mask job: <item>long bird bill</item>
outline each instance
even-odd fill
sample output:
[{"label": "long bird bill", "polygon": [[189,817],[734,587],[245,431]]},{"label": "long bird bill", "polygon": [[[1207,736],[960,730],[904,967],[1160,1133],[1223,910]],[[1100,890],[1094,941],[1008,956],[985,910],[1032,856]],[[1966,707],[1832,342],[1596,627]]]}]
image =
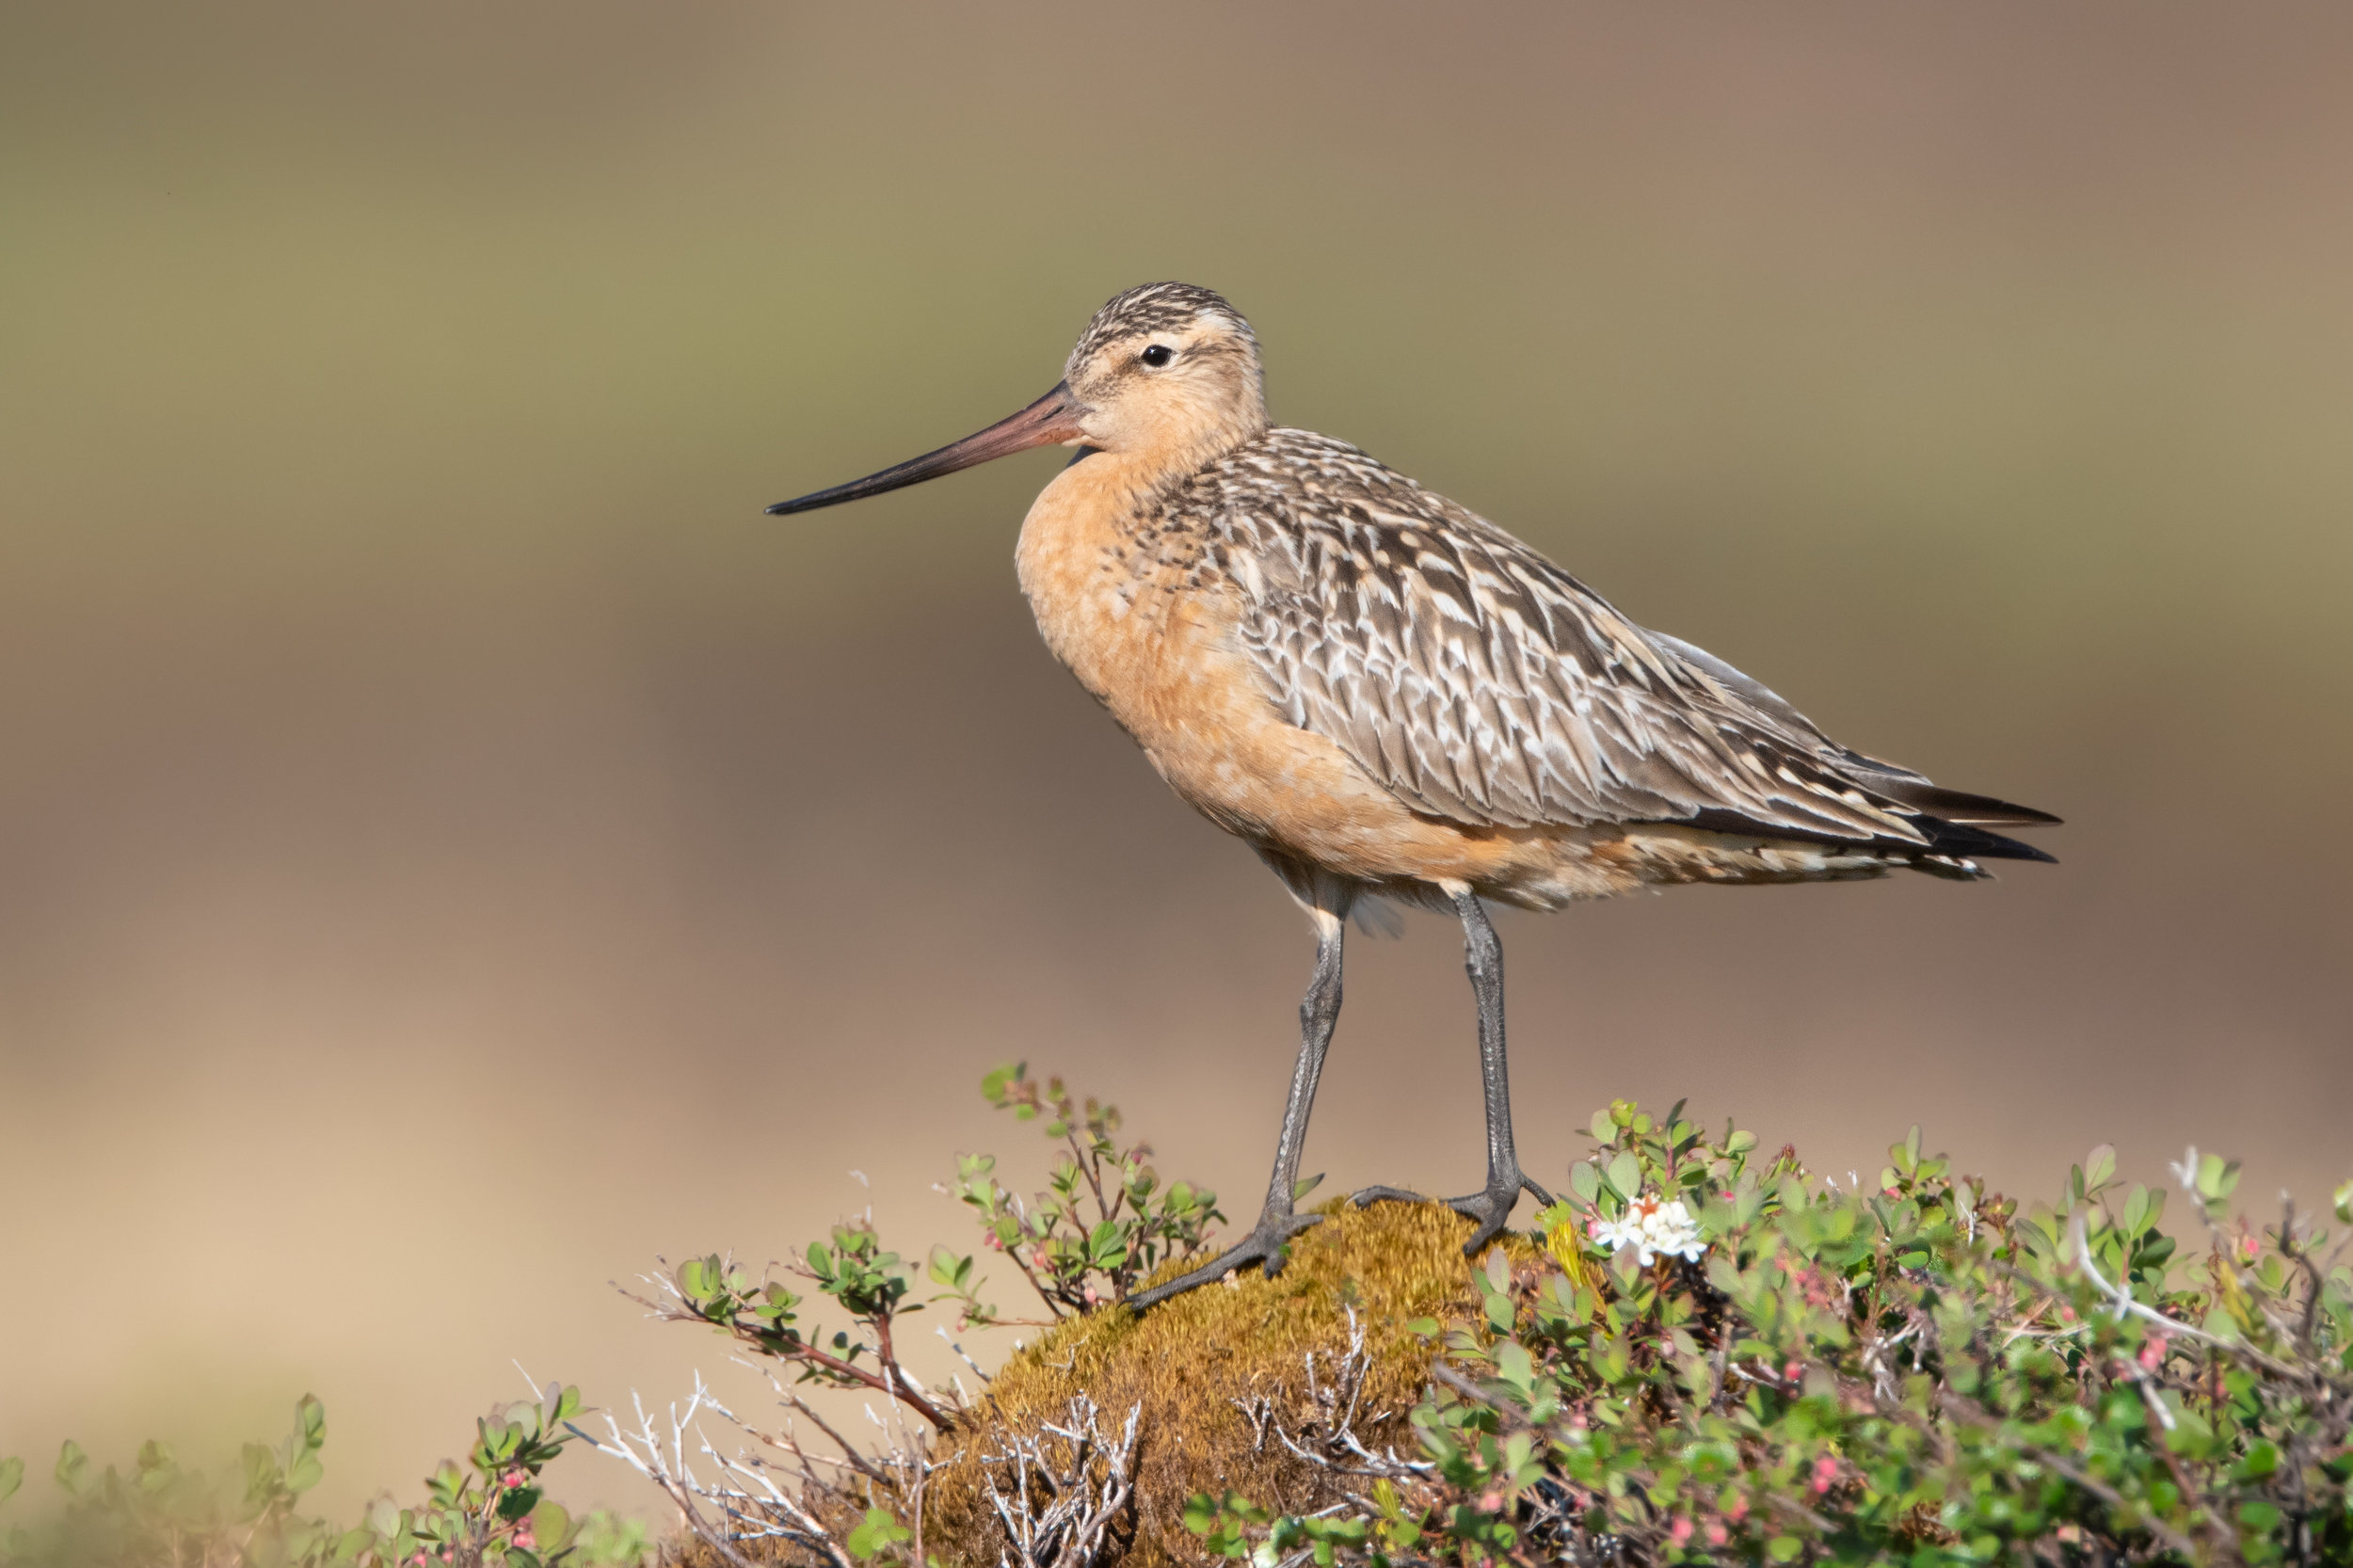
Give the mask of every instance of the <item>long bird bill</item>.
[{"label": "long bird bill", "polygon": [[800,513],[904,488],[1034,447],[1072,442],[1081,438],[1079,420],[1084,410],[1064,381],[1023,410],[958,441],[855,481],[766,507],[771,516]]}]

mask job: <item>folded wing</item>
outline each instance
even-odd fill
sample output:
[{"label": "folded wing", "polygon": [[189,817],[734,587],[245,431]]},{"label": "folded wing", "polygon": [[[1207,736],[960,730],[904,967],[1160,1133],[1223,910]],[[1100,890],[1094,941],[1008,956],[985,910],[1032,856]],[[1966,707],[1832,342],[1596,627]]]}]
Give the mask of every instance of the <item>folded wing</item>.
[{"label": "folded wing", "polygon": [[1511,536],[1338,441],[1280,429],[1195,481],[1198,504],[1216,512],[1221,562],[1248,601],[1241,634],[1273,700],[1294,724],[1332,740],[1373,777],[1418,811],[1468,825],[1526,826],[1665,822],[1749,836],[1881,846],[1897,858],[2051,858],[1986,827],[2057,821],[2045,813],[1938,787],[1920,775],[1838,745],[1772,691],[1694,646],[1633,625],[1597,594]]}]

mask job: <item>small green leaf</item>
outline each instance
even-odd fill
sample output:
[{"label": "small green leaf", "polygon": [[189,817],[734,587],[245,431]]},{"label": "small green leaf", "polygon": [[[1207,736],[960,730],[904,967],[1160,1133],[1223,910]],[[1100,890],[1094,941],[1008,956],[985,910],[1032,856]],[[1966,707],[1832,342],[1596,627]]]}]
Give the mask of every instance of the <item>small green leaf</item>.
[{"label": "small green leaf", "polygon": [[1532,1390],[1536,1375],[1532,1360],[1527,1349],[1516,1340],[1507,1339],[1497,1348],[1497,1370],[1499,1377],[1525,1397]]},{"label": "small green leaf", "polygon": [[571,1542],[576,1532],[576,1528],[568,1511],[554,1502],[542,1500],[532,1512],[531,1526],[543,1554],[563,1551]]},{"label": "small green leaf", "polygon": [[2219,1202],[2232,1196],[2240,1176],[2239,1162],[2224,1160],[2210,1152],[2201,1158],[2197,1175],[2197,1187],[2201,1197],[2211,1202]]},{"label": "small green leaf", "polygon": [[854,1557],[862,1561],[871,1560],[886,1547],[911,1539],[912,1532],[899,1523],[888,1511],[878,1508],[869,1508],[861,1523],[851,1530],[845,1541],[846,1547]]}]

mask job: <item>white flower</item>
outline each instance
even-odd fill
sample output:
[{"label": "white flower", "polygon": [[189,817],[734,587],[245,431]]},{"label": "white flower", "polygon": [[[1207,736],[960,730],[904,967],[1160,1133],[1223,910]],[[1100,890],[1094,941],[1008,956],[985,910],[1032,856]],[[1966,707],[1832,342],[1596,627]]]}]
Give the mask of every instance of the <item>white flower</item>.
[{"label": "white flower", "polygon": [[1593,1229],[1593,1240],[1615,1253],[1636,1248],[1640,1265],[1649,1267],[1660,1255],[1696,1260],[1707,1250],[1695,1222],[1681,1200],[1661,1201],[1657,1195],[1638,1197],[1617,1221],[1601,1223]]}]

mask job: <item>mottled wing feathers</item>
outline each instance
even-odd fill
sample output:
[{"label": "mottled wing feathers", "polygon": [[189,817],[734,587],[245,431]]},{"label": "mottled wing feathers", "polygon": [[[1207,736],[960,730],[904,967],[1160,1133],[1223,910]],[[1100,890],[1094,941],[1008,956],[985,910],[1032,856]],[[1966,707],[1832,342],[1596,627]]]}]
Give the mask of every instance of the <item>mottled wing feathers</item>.
[{"label": "mottled wing feathers", "polygon": [[1809,737],[1869,789],[1897,804],[1961,825],[2002,825],[2054,824],[2061,820],[2050,813],[1989,797],[1939,787],[1915,771],[1865,755],[1833,742],[1776,693],[1703,648],[1654,630],[1645,633],[1651,640],[1711,677],[1739,700],[1761,712],[1769,714],[1790,732]]},{"label": "mottled wing feathers", "polygon": [[1280,428],[1242,446],[1191,479],[1170,504],[1205,523],[1215,558],[1247,603],[1241,634],[1276,706],[1296,725],[1332,740],[1373,777],[1418,811],[1468,825],[1524,826],[1674,821],[1740,834],[1883,846],[1897,854],[2043,857],[2040,852],[1966,824],[2052,820],[2041,813],[1937,789],[1923,776],[1839,747],[1775,694],[1700,648],[1636,627],[1600,597],[1508,534],[1337,440]]}]

